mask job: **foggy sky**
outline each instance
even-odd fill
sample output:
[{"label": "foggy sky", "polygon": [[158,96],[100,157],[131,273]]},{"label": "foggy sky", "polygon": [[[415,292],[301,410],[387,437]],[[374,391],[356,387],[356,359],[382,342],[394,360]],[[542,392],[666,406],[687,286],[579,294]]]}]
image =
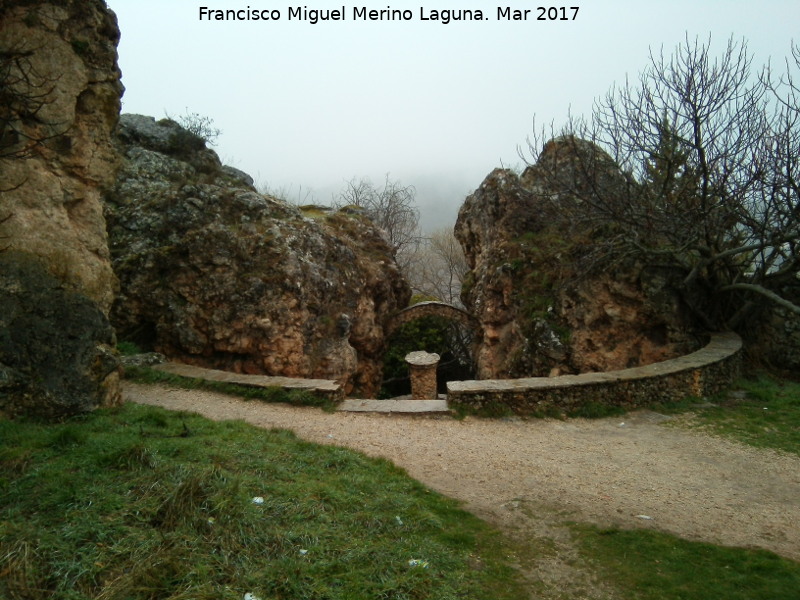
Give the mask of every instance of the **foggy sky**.
[{"label": "foggy sky", "polygon": [[[795,0],[745,0],[636,2],[620,0],[572,1],[580,7],[575,21],[537,21],[532,3],[502,4],[485,1],[401,3],[323,1],[298,5],[289,1],[107,0],[117,14],[123,35],[119,50],[124,86],[123,111],[161,117],[189,112],[211,117],[222,132],[214,148],[226,163],[250,173],[256,181],[300,201],[325,203],[351,178],[369,177],[378,185],[388,172],[392,178],[416,187],[425,229],[452,224],[463,198],[496,166],[523,166],[518,150],[524,148],[533,123],[561,125],[569,113],[589,114],[593,100],[647,65],[649,49],[672,51],[686,36],[712,39],[712,50],[719,54],[730,36],[746,39],[756,67],[770,59],[781,67],[793,37],[800,43],[800,3]],[[199,9],[280,10],[279,21],[199,21]],[[414,18],[409,21],[353,21],[353,7],[410,9]],[[314,9],[344,9],[346,20],[312,23],[287,19],[290,6]],[[451,22],[422,21],[420,15],[443,9],[480,9],[488,20]],[[528,22],[497,21],[497,6],[532,10]]]}]

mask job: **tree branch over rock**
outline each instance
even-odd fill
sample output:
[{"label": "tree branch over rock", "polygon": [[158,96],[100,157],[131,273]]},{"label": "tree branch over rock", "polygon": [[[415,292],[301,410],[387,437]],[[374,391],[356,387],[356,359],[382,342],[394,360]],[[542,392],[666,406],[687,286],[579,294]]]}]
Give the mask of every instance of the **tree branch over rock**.
[{"label": "tree branch over rock", "polygon": [[[800,48],[792,46],[785,73],[777,75],[768,65],[756,70],[745,42],[729,39],[720,56],[712,56],[710,42],[687,39],[670,55],[651,51],[649,64],[635,80],[627,80],[596,101],[590,118],[570,118],[563,129],[536,130],[527,145],[533,160],[529,169],[560,191],[549,198],[559,210],[568,212],[575,222],[604,240],[593,264],[611,268],[620,260],[634,259],[646,265],[667,266],[682,274],[684,296],[701,320],[718,328],[737,327],[765,299],[800,313],[800,281],[795,277],[800,263],[800,90],[797,83],[800,70]],[[566,152],[554,153],[551,138]]]}]

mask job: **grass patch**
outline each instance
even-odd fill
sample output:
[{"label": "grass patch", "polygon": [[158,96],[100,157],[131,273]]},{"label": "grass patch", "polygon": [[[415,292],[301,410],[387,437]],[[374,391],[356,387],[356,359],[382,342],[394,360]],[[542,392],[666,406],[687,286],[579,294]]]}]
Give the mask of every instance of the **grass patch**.
[{"label": "grass patch", "polygon": [[800,564],[767,551],[725,547],[683,540],[671,535],[654,531],[605,529],[582,525],[572,525],[583,552],[598,567],[603,575],[620,593],[621,597],[632,600],[707,600],[711,598],[723,598],[727,600],[795,600],[800,588]]},{"label": "grass patch", "polygon": [[265,600],[286,599],[520,599],[526,596],[506,562],[507,550],[496,532],[449,500],[421,485],[388,461],[369,458],[347,449],[305,443],[287,431],[258,429],[240,422],[216,423],[198,416],[129,404],[117,409],[101,410],[68,423],[47,425],[21,421],[0,421],[0,597],[15,599],[191,599],[240,600],[248,592]]},{"label": "grass patch", "polygon": [[249,400],[255,399],[271,403],[285,403],[297,406],[308,406],[321,408],[327,411],[334,411],[337,405],[337,401],[323,395],[319,395],[305,390],[285,390],[279,387],[260,387],[213,381],[181,376],[142,366],[127,366],[125,370],[125,378],[139,383],[152,384],[164,384],[183,389],[202,389],[235,396]]},{"label": "grass patch", "polygon": [[800,455],[800,383],[776,379],[763,375],[757,378],[740,380],[737,385],[745,393],[740,397],[726,393],[710,399],[710,404],[702,404],[696,399],[689,399],[676,404],[650,406],[654,410],[669,414],[692,413],[692,418],[678,423],[702,428],[711,433],[733,438],[756,447],[776,449]]},{"label": "grass patch", "polygon": [[117,344],[117,349],[121,356],[131,356],[143,353],[141,349],[136,343],[128,341],[119,341]]}]

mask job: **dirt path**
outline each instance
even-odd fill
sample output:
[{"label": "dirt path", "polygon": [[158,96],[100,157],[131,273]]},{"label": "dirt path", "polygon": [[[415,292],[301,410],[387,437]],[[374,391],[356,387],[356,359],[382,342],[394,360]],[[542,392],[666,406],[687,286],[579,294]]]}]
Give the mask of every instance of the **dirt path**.
[{"label": "dirt path", "polygon": [[[690,539],[736,546],[762,547],[800,561],[800,457],[756,449],[691,431],[660,425],[665,417],[649,412],[634,413],[623,418],[595,420],[455,420],[448,417],[413,417],[350,413],[325,413],[320,410],[244,401],[208,392],[180,390],[126,383],[125,394],[130,401],[196,412],[213,419],[242,419],[258,426],[290,429],[308,441],[345,446],[373,455],[388,458],[433,489],[464,502],[467,509],[511,533],[545,536],[562,549],[553,556],[564,568],[553,570],[553,578],[568,577],[569,548],[561,522],[570,519],[615,526],[656,528]],[[582,597],[608,597],[599,591]]]}]

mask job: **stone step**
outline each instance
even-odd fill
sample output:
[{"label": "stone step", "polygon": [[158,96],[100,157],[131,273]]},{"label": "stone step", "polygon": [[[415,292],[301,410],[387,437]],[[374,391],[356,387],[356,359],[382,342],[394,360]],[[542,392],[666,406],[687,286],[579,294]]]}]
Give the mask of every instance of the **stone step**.
[{"label": "stone step", "polygon": [[343,398],[343,391],[341,385],[332,380],[291,378],[287,377],[243,374],[199,367],[177,363],[169,362],[153,366],[153,369],[183,377],[262,388],[276,387],[288,390],[303,390],[337,400]]},{"label": "stone step", "polygon": [[450,412],[445,399],[427,400],[397,399],[378,400],[360,399],[344,399],[337,408],[338,411],[355,412],[396,413],[414,414],[437,413],[445,413]]}]

